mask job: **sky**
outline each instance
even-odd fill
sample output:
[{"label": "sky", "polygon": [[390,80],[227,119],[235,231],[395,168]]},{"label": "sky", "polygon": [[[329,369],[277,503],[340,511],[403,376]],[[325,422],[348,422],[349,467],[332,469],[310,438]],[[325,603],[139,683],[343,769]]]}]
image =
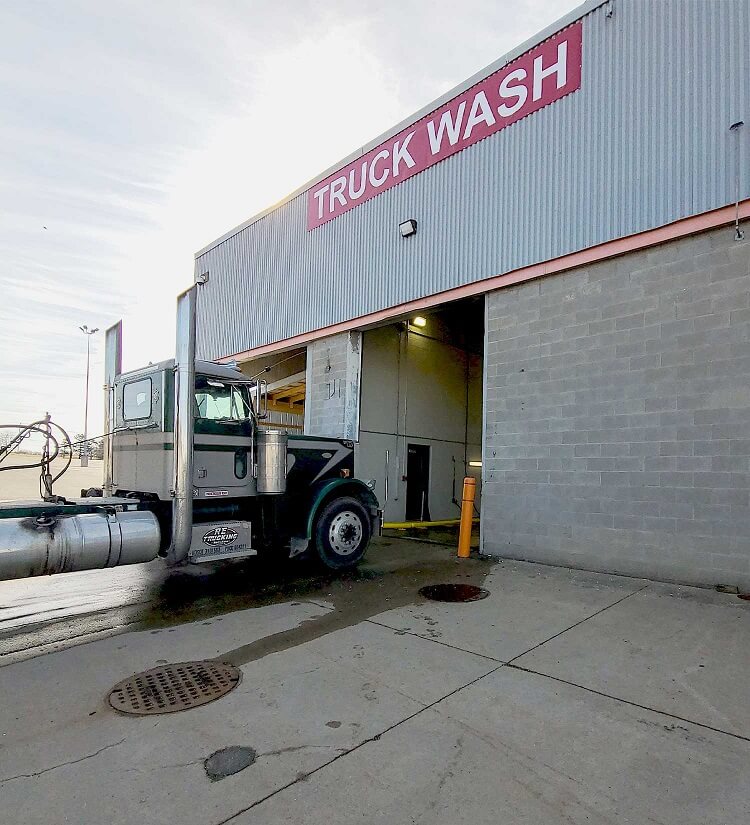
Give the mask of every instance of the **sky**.
[{"label": "sky", "polygon": [[103,433],[103,330],[122,318],[125,368],[130,369],[173,356],[175,297],[193,282],[193,256],[201,247],[275,202],[578,6],[577,0],[309,0],[214,0],[210,3],[163,0],[157,2],[0,0],[0,424],[32,422],[48,412],[72,434],[83,432],[86,344],[80,325],[101,329],[91,339],[89,435]]}]

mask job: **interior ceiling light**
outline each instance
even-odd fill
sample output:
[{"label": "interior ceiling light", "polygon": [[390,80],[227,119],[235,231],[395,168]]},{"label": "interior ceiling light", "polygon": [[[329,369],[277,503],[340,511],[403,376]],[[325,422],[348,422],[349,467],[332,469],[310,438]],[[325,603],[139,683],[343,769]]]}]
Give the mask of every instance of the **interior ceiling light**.
[{"label": "interior ceiling light", "polygon": [[401,236],[405,238],[410,236],[416,234],[417,230],[417,221],[414,219],[409,219],[399,224],[399,229]]},{"label": "interior ceiling light", "polygon": [[412,325],[418,327],[422,328],[426,326],[427,320],[422,316],[417,316],[411,321]]},{"label": "interior ceiling light", "polygon": [[469,461],[469,466],[472,467],[482,467],[482,461],[480,460],[478,461]]}]

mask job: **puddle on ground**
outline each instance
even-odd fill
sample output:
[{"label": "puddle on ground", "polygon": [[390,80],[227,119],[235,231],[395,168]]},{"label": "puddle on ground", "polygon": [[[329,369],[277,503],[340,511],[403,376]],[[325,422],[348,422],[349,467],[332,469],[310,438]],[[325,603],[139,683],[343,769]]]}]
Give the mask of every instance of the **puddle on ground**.
[{"label": "puddle on ground", "polygon": [[489,591],[472,584],[462,583],[444,583],[425,586],[419,590],[420,595],[431,601],[454,603],[467,603],[483,599],[489,596]]},{"label": "puddle on ground", "polygon": [[[42,648],[61,650],[97,635],[126,628],[130,631],[174,632],[177,626],[190,622],[221,623],[223,614],[280,603],[314,602],[334,606],[333,614],[309,621],[296,630],[226,653],[230,661],[245,662],[356,623],[391,608],[423,601],[416,591],[428,584],[459,581],[480,584],[497,560],[456,559],[454,545],[443,547],[419,541],[387,537],[375,538],[365,559],[356,570],[337,574],[311,561],[254,559],[169,570],[155,563],[56,577],[54,590],[35,579],[26,588],[7,591],[9,619],[3,626],[0,608],[0,652],[22,660]],[[19,613],[29,613],[28,618],[19,618]]]},{"label": "puddle on ground", "polygon": [[439,582],[454,582],[480,586],[498,560],[479,557],[458,560],[454,551],[438,550],[433,546],[410,544],[408,549],[396,542],[393,546],[384,548],[375,545],[370,559],[357,570],[329,579],[322,588],[309,589],[309,582],[304,583],[309,601],[334,606],[330,612],[306,620],[294,628],[271,635],[225,652],[215,659],[238,666],[244,665],[270,654],[300,645],[341,629],[352,626],[383,612],[421,602],[418,592],[423,586]]}]

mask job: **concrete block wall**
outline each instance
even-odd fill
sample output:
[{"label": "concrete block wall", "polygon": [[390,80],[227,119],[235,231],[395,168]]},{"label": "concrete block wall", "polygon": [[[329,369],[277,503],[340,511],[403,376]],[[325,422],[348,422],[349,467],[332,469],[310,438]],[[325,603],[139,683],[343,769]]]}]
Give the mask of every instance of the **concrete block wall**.
[{"label": "concrete block wall", "polygon": [[731,227],[697,235],[608,261],[491,293],[486,306],[485,430],[482,528],[485,553],[703,585],[726,583],[750,589],[750,227],[745,225],[745,241],[736,241]]},{"label": "concrete block wall", "polygon": [[310,435],[343,438],[354,440],[358,439],[359,417],[359,386],[361,367],[361,332],[346,332],[311,343],[307,348],[305,416],[304,433]]}]

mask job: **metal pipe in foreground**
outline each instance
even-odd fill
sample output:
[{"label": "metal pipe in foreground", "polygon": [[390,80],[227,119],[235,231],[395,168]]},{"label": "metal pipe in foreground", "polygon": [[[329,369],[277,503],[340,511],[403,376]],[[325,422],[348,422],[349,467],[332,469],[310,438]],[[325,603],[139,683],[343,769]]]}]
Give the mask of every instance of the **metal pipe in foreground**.
[{"label": "metal pipe in foreground", "polygon": [[185,560],[189,552],[192,538],[193,504],[193,462],[195,367],[196,303],[196,286],[179,295],[177,302],[174,424],[174,494],[172,512],[172,540],[167,555],[167,563],[174,566]]}]

